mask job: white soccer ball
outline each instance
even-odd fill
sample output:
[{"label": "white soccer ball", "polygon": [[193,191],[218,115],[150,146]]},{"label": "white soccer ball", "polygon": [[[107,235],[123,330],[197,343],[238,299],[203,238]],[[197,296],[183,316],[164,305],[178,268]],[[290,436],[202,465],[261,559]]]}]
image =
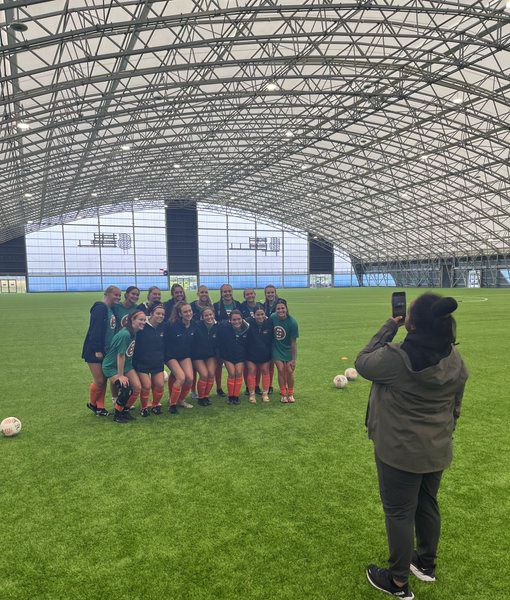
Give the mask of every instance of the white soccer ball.
[{"label": "white soccer ball", "polygon": [[163,371],[164,375],[164,381],[167,382],[169,378],[169,375],[167,371],[165,370]]},{"label": "white soccer ball", "polygon": [[344,373],[345,377],[350,381],[354,381],[358,376],[356,369],[352,368],[347,368]]},{"label": "white soccer ball", "polygon": [[8,417],[3,420],[0,424],[0,430],[2,431],[3,435],[7,437],[11,437],[17,435],[21,431],[22,425],[20,420],[15,417]]},{"label": "white soccer ball", "polygon": [[336,388],[343,388],[347,386],[348,382],[347,378],[343,375],[338,375],[334,377],[333,382],[333,383]]}]

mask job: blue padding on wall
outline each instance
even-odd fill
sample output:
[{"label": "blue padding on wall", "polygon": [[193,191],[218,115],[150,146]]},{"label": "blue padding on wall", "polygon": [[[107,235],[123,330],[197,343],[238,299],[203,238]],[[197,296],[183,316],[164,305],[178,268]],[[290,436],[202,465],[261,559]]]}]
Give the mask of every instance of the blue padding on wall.
[{"label": "blue padding on wall", "polygon": [[136,279],[137,283],[132,283],[132,285],[137,285],[140,289],[145,290],[152,286],[156,286],[165,291],[169,290],[168,281],[168,277],[156,275],[157,276],[137,276]]},{"label": "blue padding on wall", "polygon": [[28,290],[31,292],[41,292],[64,291],[66,290],[66,284],[64,276],[60,277],[44,277],[28,276]]},{"label": "blue padding on wall", "polygon": [[287,287],[304,288],[308,287],[308,277],[305,273],[304,275],[284,275],[284,286]]},{"label": "blue padding on wall", "polygon": [[270,274],[266,275],[262,274],[257,274],[257,287],[262,288],[268,285],[273,285],[277,288],[283,286],[283,279],[281,274]]},{"label": "blue padding on wall", "polygon": [[135,280],[135,275],[129,276],[107,275],[103,274],[102,280],[103,282],[103,289],[111,285],[115,285],[124,291],[128,286],[136,285]]},{"label": "blue padding on wall", "polygon": [[353,272],[352,276],[349,274],[335,274],[334,277],[334,284],[333,282],[334,287],[357,287],[359,286],[357,278]]},{"label": "blue padding on wall", "polygon": [[228,282],[228,275],[222,275],[218,276],[216,275],[200,275],[200,285],[204,285],[211,289],[219,289],[223,283]]},{"label": "blue padding on wall", "polygon": [[100,276],[82,276],[66,276],[67,284],[67,291],[98,291],[102,290],[103,286],[102,281]]},{"label": "blue padding on wall", "polygon": [[239,289],[252,288],[256,287],[256,279],[254,275],[230,275],[229,280],[230,285],[235,289]]}]

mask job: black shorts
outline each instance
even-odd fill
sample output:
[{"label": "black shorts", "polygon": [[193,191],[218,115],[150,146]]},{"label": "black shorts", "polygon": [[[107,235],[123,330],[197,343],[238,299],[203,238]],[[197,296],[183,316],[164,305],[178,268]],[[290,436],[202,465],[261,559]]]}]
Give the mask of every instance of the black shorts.
[{"label": "black shorts", "polygon": [[154,367],[138,366],[134,366],[134,369],[139,373],[140,373],[148,375],[156,375],[159,373],[163,372],[163,366]]},{"label": "black shorts", "polygon": [[82,357],[86,363],[93,364],[102,364],[103,360],[103,358],[96,358],[95,353],[87,350],[82,352]]}]

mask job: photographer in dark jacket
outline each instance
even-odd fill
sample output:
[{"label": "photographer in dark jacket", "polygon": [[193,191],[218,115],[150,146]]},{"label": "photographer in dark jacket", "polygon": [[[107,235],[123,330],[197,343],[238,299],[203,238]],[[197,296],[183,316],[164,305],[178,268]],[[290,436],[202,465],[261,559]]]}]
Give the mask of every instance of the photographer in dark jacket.
[{"label": "photographer in dark jacket", "polygon": [[[391,595],[407,600],[415,598],[408,584],[409,570],[422,581],[435,581],[435,561],[440,532],[440,517],[437,496],[443,470],[448,467],[452,459],[452,435],[459,415],[464,388],[468,375],[464,364],[455,346],[455,322],[452,316],[457,307],[456,300],[428,293],[421,296],[411,304],[405,323],[408,332],[403,344],[390,344],[402,323],[402,317],[390,318],[357,357],[355,367],[361,375],[372,382],[367,415],[368,436],[374,442],[380,494],[385,514],[389,551],[389,570],[369,565],[366,574],[371,585]],[[414,534],[416,534],[416,550],[412,550]]]}]

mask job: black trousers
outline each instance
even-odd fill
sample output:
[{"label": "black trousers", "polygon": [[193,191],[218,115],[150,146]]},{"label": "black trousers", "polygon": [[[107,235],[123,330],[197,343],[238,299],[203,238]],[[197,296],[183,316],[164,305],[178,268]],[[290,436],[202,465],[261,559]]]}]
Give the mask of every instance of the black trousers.
[{"label": "black trousers", "polygon": [[383,462],[376,456],[380,495],[385,515],[389,552],[389,569],[393,577],[404,582],[408,580],[411,559],[414,546],[414,535],[416,535],[416,550],[420,559],[421,566],[428,568],[434,567],[439,539],[441,522],[437,496],[443,471],[421,474],[404,471],[394,468]]}]

